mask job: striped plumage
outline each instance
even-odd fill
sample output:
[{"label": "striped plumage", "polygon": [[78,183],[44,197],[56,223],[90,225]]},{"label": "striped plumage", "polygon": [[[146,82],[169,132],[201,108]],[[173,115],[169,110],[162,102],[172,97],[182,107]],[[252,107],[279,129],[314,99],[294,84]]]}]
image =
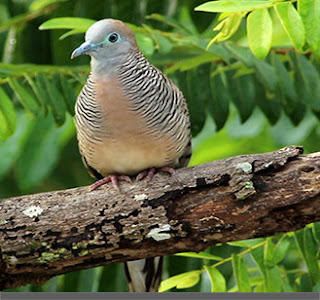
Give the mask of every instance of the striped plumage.
[{"label": "striped plumage", "polygon": [[[85,53],[91,55],[91,73],[77,100],[75,112],[75,119],[80,152],[84,162],[90,173],[98,179],[109,176],[116,176],[123,175],[134,176],[147,169],[166,167],[179,168],[187,165],[191,154],[191,138],[189,114],[185,98],[175,84],[158,69],[149,63],[139,50],[133,33],[130,28],[120,21],[109,19],[104,19],[91,26],[86,34],[86,42],[73,52],[73,57]],[[126,264],[126,273],[131,291],[156,291],[160,280],[162,265],[162,258],[150,258],[145,260],[140,260]]]}]

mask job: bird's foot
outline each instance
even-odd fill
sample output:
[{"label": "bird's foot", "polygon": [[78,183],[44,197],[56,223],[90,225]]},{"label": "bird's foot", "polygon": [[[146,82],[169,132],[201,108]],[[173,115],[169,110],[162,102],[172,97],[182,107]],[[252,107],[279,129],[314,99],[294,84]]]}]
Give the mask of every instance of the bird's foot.
[{"label": "bird's foot", "polygon": [[119,182],[119,180],[122,180],[127,182],[132,183],[132,181],[130,177],[125,175],[120,175],[112,174],[97,181],[90,186],[90,189],[91,191],[96,189],[105,184],[111,182],[113,186],[116,190],[120,191]]},{"label": "bird's foot", "polygon": [[142,172],[137,175],[136,180],[138,180],[138,181],[143,179],[146,178],[146,181],[149,182],[151,181],[153,177],[157,172],[161,172],[168,173],[171,175],[174,174],[174,169],[170,167],[163,167],[159,168],[151,168],[147,170],[142,171]]}]

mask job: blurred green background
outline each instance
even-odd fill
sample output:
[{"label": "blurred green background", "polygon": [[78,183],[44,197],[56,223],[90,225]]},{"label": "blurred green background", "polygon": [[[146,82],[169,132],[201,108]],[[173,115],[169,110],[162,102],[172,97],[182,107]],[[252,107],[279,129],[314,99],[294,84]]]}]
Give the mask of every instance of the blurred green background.
[{"label": "blurred green background", "polygon": [[[89,57],[80,57],[71,61],[70,55],[84,40],[83,34],[72,35],[63,39],[59,39],[66,29],[39,30],[39,26],[49,19],[61,17],[78,17],[96,20],[109,17],[119,19],[132,24],[142,50],[151,62],[168,74],[182,89],[188,101],[191,113],[193,134],[193,154],[190,165],[194,165],[236,155],[271,151],[290,144],[303,145],[306,153],[318,151],[320,147],[319,111],[303,98],[306,90],[319,100],[320,95],[315,94],[320,86],[319,66],[312,54],[295,53],[293,46],[272,9],[270,11],[274,25],[272,50],[264,62],[249,53],[246,32],[246,19],[242,20],[237,32],[226,41],[205,48],[214,34],[212,30],[218,22],[219,14],[195,11],[195,7],[205,1],[173,0],[89,0],[66,0],[62,1],[36,0],[2,0],[0,4],[0,89],[0,112],[9,112],[13,117],[7,120],[0,113],[0,198],[69,188],[86,185],[93,182],[83,165],[78,151],[72,114],[76,96],[85,82],[89,69]],[[238,291],[237,277],[230,259],[231,255],[248,250],[246,254],[240,255],[244,270],[242,275],[247,279],[250,291],[319,291],[319,275],[313,275],[318,270],[318,250],[317,227],[313,225],[297,234],[287,234],[242,244],[233,243],[211,247],[205,251],[226,259],[218,268],[224,279],[227,291]],[[24,286],[14,291],[77,291],[81,292],[98,291],[127,291],[122,264],[114,264],[55,277],[40,286]],[[208,259],[170,256],[166,258],[163,277],[167,278],[184,272],[202,269],[205,264],[209,266],[214,263]],[[190,287],[178,291],[214,291],[209,272],[201,272],[200,281],[194,280]],[[282,86],[273,56],[280,61],[293,87],[293,96]],[[277,246],[281,251],[280,260],[268,265],[266,255]],[[310,63],[317,75],[304,73]],[[260,243],[261,247],[250,251],[251,247]],[[308,85],[308,75],[312,80],[312,87]],[[306,254],[312,250],[312,259]],[[303,239],[313,245],[302,243]],[[274,74],[278,81],[274,83]]]}]

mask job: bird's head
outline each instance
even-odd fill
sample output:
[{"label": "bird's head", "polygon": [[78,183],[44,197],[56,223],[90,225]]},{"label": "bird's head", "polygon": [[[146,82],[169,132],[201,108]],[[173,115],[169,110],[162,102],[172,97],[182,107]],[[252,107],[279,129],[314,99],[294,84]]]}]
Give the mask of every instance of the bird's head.
[{"label": "bird's head", "polygon": [[118,20],[110,19],[103,19],[93,24],[87,31],[85,35],[85,42],[72,52],[71,58],[74,58],[83,54],[86,54],[97,60],[110,59],[118,57],[127,54],[130,49],[137,47],[136,39],[134,34],[130,27]]}]

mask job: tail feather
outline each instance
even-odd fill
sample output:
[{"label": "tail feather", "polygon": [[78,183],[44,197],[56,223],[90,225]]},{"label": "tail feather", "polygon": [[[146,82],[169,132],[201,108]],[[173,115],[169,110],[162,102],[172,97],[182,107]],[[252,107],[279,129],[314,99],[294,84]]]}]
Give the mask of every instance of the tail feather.
[{"label": "tail feather", "polygon": [[143,259],[139,260],[131,261],[125,263],[125,273],[128,281],[129,291],[132,292],[157,292],[161,279],[163,263],[163,257],[154,257],[152,258]]}]

